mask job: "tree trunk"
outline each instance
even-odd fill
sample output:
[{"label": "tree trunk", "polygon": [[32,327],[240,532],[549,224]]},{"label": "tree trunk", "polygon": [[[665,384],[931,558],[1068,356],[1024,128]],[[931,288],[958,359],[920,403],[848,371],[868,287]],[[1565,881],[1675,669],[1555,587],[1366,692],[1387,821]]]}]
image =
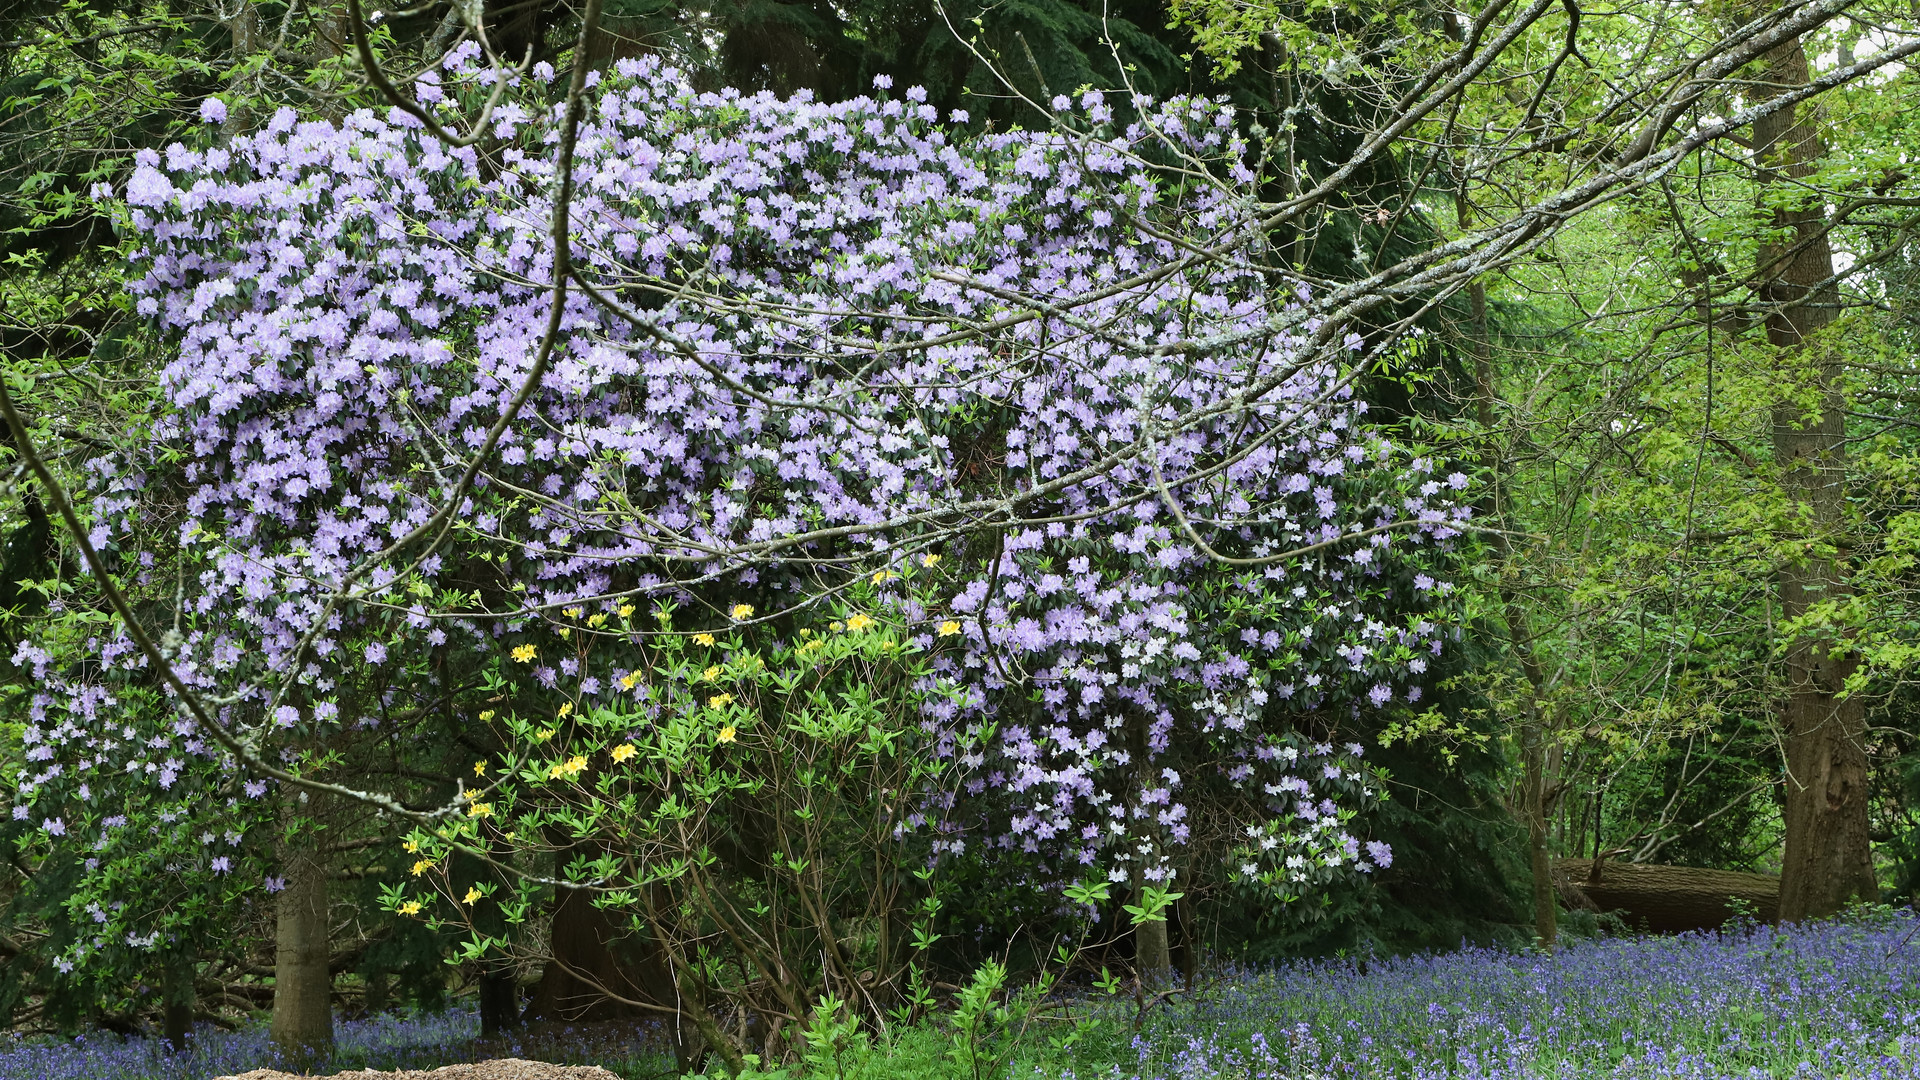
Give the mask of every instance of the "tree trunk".
[{"label": "tree trunk", "polygon": [[561,889],[555,897],[548,940],[551,956],[525,1010],[525,1018],[568,1024],[667,1019],[665,1030],[682,1073],[692,1070],[701,1045],[692,1025],[670,1014],[681,1002],[672,971],[657,943],[622,930],[605,910],[593,905],[584,891]]},{"label": "tree trunk", "polygon": [[[228,24],[232,42],[229,62],[240,72],[251,71],[246,63],[261,47],[261,18],[253,0],[241,0]],[[221,130],[223,134],[229,136],[248,133],[253,127],[252,108],[247,103],[255,76],[236,73],[230,87],[229,109]]]},{"label": "tree trunk", "polygon": [[1780,880],[1772,875],[1690,867],[1583,859],[1558,860],[1555,869],[1559,882],[1599,910],[1619,913],[1631,926],[1653,932],[1674,933],[1719,927],[1742,908],[1758,920],[1771,921],[1777,917],[1780,899]]},{"label": "tree trunk", "polygon": [[333,1043],[327,884],[327,870],[310,834],[302,834],[303,842],[282,850],[281,870],[287,884],[278,897],[275,981],[270,1033],[288,1065],[304,1069],[322,1061],[331,1053]]},{"label": "tree trunk", "polygon": [[[1148,987],[1163,987],[1171,984],[1173,969],[1167,912],[1159,920],[1135,922],[1133,930],[1136,969],[1143,984]],[[1136,865],[1133,878],[1133,887],[1136,903],[1142,903],[1147,882],[1141,867]]]},{"label": "tree trunk", "polygon": [[[1147,837],[1132,853],[1135,859],[1131,883],[1135,905],[1145,906],[1145,889],[1149,883],[1144,871],[1150,863],[1157,866],[1165,850],[1159,840],[1156,812],[1143,798],[1154,785],[1149,752],[1149,719],[1143,710],[1132,709],[1128,721],[1130,751],[1135,774],[1135,804],[1132,810],[1134,827]],[[1158,920],[1134,922],[1133,931],[1136,971],[1143,987],[1163,987],[1172,983],[1173,967],[1167,917],[1173,913],[1167,911]]]},{"label": "tree trunk", "polygon": [[[1548,838],[1547,734],[1540,700],[1547,684],[1521,597],[1502,576],[1499,592],[1509,643],[1526,680],[1525,714],[1520,730],[1522,781],[1518,815],[1527,829],[1532,902],[1537,943],[1541,949],[1554,950],[1557,939],[1557,906]],[[1493,371],[1485,284],[1475,280],[1468,288],[1470,326],[1469,343],[1475,366],[1477,420],[1488,440],[1484,453],[1490,488],[1481,508],[1497,521],[1502,511],[1504,465],[1492,436],[1497,419],[1494,408],[1499,396]],[[1489,541],[1502,573],[1511,560],[1511,549],[1504,532],[1494,532]],[[1470,209],[1463,197],[1458,210],[1463,225],[1471,219]]]},{"label": "tree trunk", "polygon": [[[1819,401],[1813,415],[1790,391],[1772,411],[1772,443],[1782,482],[1806,524],[1805,555],[1780,570],[1778,588],[1783,617],[1798,618],[1823,601],[1841,601],[1851,593],[1845,565],[1829,552],[1842,543],[1845,524],[1845,421],[1836,365],[1805,350],[1806,340],[1835,319],[1837,289],[1823,283],[1835,274],[1823,204],[1817,197],[1776,210],[1773,223],[1785,236],[1760,250],[1757,288],[1771,308],[1765,320],[1769,342],[1776,348],[1783,388],[1800,389],[1811,375]],[[1837,697],[1858,659],[1819,640],[1803,637],[1790,643],[1786,655],[1786,694],[1781,717],[1786,744],[1785,831],[1780,917],[1789,921],[1834,914],[1855,898],[1878,899],[1868,834],[1865,712],[1859,699]],[[1763,189],[1811,175],[1825,152],[1809,110],[1788,108],[1755,123],[1754,138]],[[1775,92],[1809,83],[1809,67],[1803,44],[1796,40],[1769,53],[1765,80]]]},{"label": "tree trunk", "polygon": [[363,1013],[369,1017],[375,1016],[385,1011],[388,1005],[392,981],[390,974],[384,970],[371,970],[364,973]]},{"label": "tree trunk", "polygon": [[[493,955],[478,961],[478,999],[482,1038],[491,1038],[502,1034],[520,1024],[521,1012],[517,967],[508,956]],[[489,938],[506,937],[510,930],[496,897],[510,894],[502,873],[481,859],[458,851],[452,857],[452,889],[458,895],[471,886],[483,883],[496,887],[495,897],[478,900],[470,910],[473,930]],[[494,855],[501,858],[506,853],[496,847]],[[488,842],[493,845],[498,838],[490,837]]]},{"label": "tree trunk", "polygon": [[1530,702],[1531,713],[1521,732],[1521,752],[1523,769],[1522,808],[1528,832],[1529,863],[1536,936],[1539,947],[1551,951],[1557,943],[1557,901],[1553,878],[1552,856],[1548,846],[1547,769],[1545,737],[1536,702]]},{"label": "tree trunk", "polygon": [[196,999],[194,984],[195,968],[193,954],[184,948],[170,953],[165,957],[162,975],[162,1009],[163,1035],[170,1051],[177,1053],[186,1050]]},{"label": "tree trunk", "polygon": [[1196,985],[1200,955],[1200,933],[1193,906],[1193,897],[1189,894],[1176,902],[1174,925],[1177,929],[1177,943],[1173,947],[1178,953],[1178,966],[1183,984],[1190,988]]},{"label": "tree trunk", "polygon": [[519,993],[517,979],[510,969],[491,968],[482,972],[479,982],[479,1005],[482,1038],[489,1038],[497,1036],[517,1026],[520,1019]]}]

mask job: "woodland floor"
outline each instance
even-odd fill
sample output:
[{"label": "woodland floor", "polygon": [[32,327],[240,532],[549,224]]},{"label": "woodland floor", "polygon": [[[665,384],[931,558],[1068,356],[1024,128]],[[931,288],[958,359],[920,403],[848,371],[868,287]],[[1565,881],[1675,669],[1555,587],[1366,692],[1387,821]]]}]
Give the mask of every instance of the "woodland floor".
[{"label": "woodland floor", "polygon": [[[393,1071],[362,1070],[332,1074],[333,1080],[621,1080],[616,1074],[597,1066],[570,1066],[513,1058],[506,1058],[467,1064],[451,1065],[429,1070]],[[297,1080],[314,1074],[297,1074],[268,1069],[258,1069],[234,1076],[215,1078],[215,1080]]]}]

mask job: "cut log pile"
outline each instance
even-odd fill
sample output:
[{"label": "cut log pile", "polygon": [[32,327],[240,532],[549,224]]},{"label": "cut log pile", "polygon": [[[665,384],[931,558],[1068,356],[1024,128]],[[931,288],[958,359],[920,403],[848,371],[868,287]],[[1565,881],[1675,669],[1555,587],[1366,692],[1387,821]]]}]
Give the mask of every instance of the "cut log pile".
[{"label": "cut log pile", "polygon": [[1556,888],[1567,905],[1618,913],[1635,929],[1668,933],[1719,927],[1737,911],[1728,901],[1737,901],[1762,922],[1773,922],[1779,914],[1780,880],[1776,875],[1656,864],[1634,864],[1607,860],[1567,859],[1555,862]]}]

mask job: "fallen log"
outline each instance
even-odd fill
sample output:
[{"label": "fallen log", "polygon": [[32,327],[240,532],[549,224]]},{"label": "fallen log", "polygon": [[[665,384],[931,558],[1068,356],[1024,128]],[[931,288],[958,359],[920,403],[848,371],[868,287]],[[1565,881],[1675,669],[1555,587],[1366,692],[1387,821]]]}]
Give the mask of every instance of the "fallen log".
[{"label": "fallen log", "polygon": [[1735,914],[1734,900],[1762,922],[1773,922],[1778,916],[1780,884],[1776,875],[1656,864],[1637,864],[1607,860],[1567,859],[1555,862],[1556,884],[1563,896],[1573,890],[1589,899],[1599,911],[1619,913],[1633,928],[1662,933],[1717,928]]}]

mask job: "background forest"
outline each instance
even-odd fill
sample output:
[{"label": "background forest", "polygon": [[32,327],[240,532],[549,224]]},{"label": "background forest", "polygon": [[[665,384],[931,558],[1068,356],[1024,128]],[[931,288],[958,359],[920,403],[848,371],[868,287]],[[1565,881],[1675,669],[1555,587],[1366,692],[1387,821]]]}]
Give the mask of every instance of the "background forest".
[{"label": "background forest", "polygon": [[[235,1030],[263,1016],[288,1060],[322,1060],[336,1020],[472,1005],[489,1037],[532,1023],[674,1021],[668,1047],[684,1069],[806,1058],[894,1024],[1040,1009],[1057,987],[1130,989],[1140,1013],[1222,964],[1492,947],[1553,950],[1562,938],[1835,916],[1853,905],[1911,905],[1920,887],[1920,579],[1920,264],[1912,7],[1870,3],[1242,3],[834,3],[491,0],[380,11],[343,0],[16,1],[0,13],[0,336],[7,396],[0,509],[0,750],[9,779],[0,1012],[20,1033],[149,1032],[181,1045],[196,1022]],[[819,252],[903,234],[947,269],[859,280],[715,222],[766,208],[737,148],[829,122],[881,174],[901,160],[944,193],[937,213],[874,196],[890,182],[806,172]],[[337,416],[302,418],[311,393],[247,371],[324,287],[282,286],[315,266],[446,300],[399,331],[343,300],[340,339],[286,332],[289,351],[345,356]],[[1051,502],[1003,508],[1152,426],[1058,404],[1136,398],[1172,370],[1190,415],[1151,468],[1102,464]],[[1177,347],[1284,313],[1276,415],[1249,409]],[[678,413],[685,437],[606,439],[543,477],[580,431],[641,432],[651,411],[622,378],[727,403]],[[964,343],[877,392],[849,356],[890,356],[932,319]],[[623,170],[657,150],[692,156],[686,211]],[[858,398],[843,428],[789,424],[759,464],[754,409],[832,412]],[[1159,207],[1111,250],[1081,193]],[[1079,729],[1065,687],[1111,669],[1110,722]],[[1097,289],[1145,265],[1181,268],[1155,304]],[[970,262],[963,245],[1004,213],[1019,253]],[[1032,202],[961,194],[1001,165],[1033,183]],[[371,536],[385,563],[335,579],[324,559]],[[1096,140],[1143,128],[1150,148],[1102,170]],[[635,250],[595,216],[619,212],[672,242]],[[944,468],[952,484],[914,503],[887,480]],[[711,367],[709,345],[754,336],[755,367]],[[612,354],[685,358],[676,374],[592,366]],[[354,478],[346,503],[302,503],[328,472]],[[671,494],[609,477],[622,468],[675,478]],[[327,237],[295,263],[263,241]],[[433,291],[483,264],[495,285]],[[911,435],[863,442],[875,416]],[[362,232],[356,199],[391,202]]]}]

